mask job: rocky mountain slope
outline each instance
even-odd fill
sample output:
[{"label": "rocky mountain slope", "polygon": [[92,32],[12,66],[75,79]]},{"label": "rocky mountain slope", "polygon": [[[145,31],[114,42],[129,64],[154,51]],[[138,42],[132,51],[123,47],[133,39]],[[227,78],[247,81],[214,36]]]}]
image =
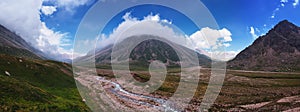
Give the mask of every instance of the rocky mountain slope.
[{"label": "rocky mountain slope", "polygon": [[251,45],[238,54],[234,59],[228,62],[228,68],[233,69],[252,70],[275,71],[290,71],[288,72],[296,71],[300,71],[300,28],[292,23],[286,20],[279,23],[265,35],[260,37]]}]

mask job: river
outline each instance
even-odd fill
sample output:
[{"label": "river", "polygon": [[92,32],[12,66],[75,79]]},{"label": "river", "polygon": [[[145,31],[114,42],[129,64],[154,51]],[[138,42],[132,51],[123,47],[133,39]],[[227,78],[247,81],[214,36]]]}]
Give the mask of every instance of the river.
[{"label": "river", "polygon": [[[119,98],[125,100],[125,101],[129,101],[137,104],[146,106],[148,107],[157,109],[163,111],[170,112],[168,111],[175,112],[179,112],[176,109],[170,106],[169,105],[167,100],[159,98],[154,98],[156,97],[142,95],[129,92],[123,89],[120,84],[117,83],[110,80],[108,80],[102,77],[97,77],[96,79],[100,82],[104,82],[113,85],[113,87],[109,89],[111,93],[112,93]],[[149,101],[153,102],[155,103],[149,103]],[[145,99],[143,100],[138,100],[140,99]]]}]

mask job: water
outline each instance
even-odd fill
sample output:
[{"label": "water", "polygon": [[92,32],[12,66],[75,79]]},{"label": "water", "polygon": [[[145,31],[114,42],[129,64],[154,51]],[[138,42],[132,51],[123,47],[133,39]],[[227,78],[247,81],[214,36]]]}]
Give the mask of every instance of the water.
[{"label": "water", "polygon": [[[167,111],[177,112],[177,110],[171,107],[167,104],[167,100],[153,97],[149,96],[142,95],[129,92],[123,89],[120,85],[120,84],[113,82],[102,77],[97,77],[97,80],[103,82],[112,84],[115,87],[110,89],[110,90],[114,95],[118,96],[118,97],[131,102],[135,102],[134,103],[146,106],[158,109],[158,110]],[[154,105],[147,102],[141,101],[127,96],[133,96],[139,98],[147,99],[149,101],[153,101],[157,103],[159,105]],[[119,94],[119,92],[120,92],[127,95],[125,95]]]}]

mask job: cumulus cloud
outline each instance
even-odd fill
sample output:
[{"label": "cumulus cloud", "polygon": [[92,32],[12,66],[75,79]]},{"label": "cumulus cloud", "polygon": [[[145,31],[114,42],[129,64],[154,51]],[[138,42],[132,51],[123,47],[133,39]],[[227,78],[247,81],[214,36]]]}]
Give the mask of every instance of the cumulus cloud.
[{"label": "cumulus cloud", "polygon": [[[119,41],[131,36],[146,34],[158,36],[163,37],[171,41],[187,47],[194,50],[205,49],[215,49],[221,47],[228,47],[230,46],[229,42],[232,41],[231,35],[232,35],[230,31],[228,29],[224,28],[220,30],[212,29],[207,27],[200,30],[196,32],[189,36],[180,33],[172,27],[172,23],[168,20],[160,18],[159,14],[154,15],[152,14],[145,16],[141,21],[137,18],[131,16],[130,13],[126,13],[123,17],[124,21],[118,25],[119,26],[115,28],[112,33],[108,35],[104,34],[99,35],[98,38],[97,48],[102,48],[108,45],[113,44],[118,40],[120,40]],[[85,42],[88,43],[90,42]]]},{"label": "cumulus cloud", "polygon": [[45,53],[47,53],[49,56],[54,58],[58,60],[71,59],[72,59],[72,51],[74,50],[67,50],[62,47],[67,46],[72,46],[71,41],[68,37],[68,33],[66,33],[58,32],[48,28],[44,22],[41,22],[41,27],[39,33],[40,33],[37,39],[36,38],[37,44],[37,48],[38,48]]},{"label": "cumulus cloud", "polygon": [[[42,9],[43,0],[28,0],[24,1],[16,0],[2,0],[0,3],[0,11],[1,15],[6,15],[4,16],[0,16],[0,23],[12,31],[13,31],[19,35],[34,47],[41,50],[46,54],[49,56],[57,59],[57,57],[62,58],[68,53],[65,52],[72,52],[69,50],[65,50],[61,47],[68,44],[65,43],[68,41],[67,37],[67,33],[58,32],[51,29],[46,26],[46,23],[42,22],[40,16]],[[46,13],[49,14],[51,13]]]},{"label": "cumulus cloud", "polygon": [[230,44],[225,42],[229,42],[232,41],[231,35],[232,35],[230,31],[229,31],[225,28],[224,28],[221,30],[217,30],[206,27],[207,28],[202,28],[201,30],[196,32],[187,38],[191,43],[192,44],[192,48],[197,49],[207,49],[211,48],[215,49],[219,47],[226,46],[230,46]]},{"label": "cumulus cloud", "polygon": [[131,13],[127,13],[123,16],[124,22],[120,23],[113,31],[111,34],[107,35],[103,34],[99,35],[98,40],[99,40],[98,47],[104,47],[108,45],[112,44],[118,40],[122,40],[125,38],[137,35],[148,34],[164,37],[170,38],[174,37],[175,38],[180,38],[185,36],[178,34],[173,31],[174,30],[167,25],[169,24],[170,26],[171,22],[167,20],[161,20],[160,16],[157,14],[155,15],[151,14],[147,16],[145,16],[142,20],[138,20],[138,18],[131,17],[130,14]]},{"label": "cumulus cloud", "polygon": [[35,38],[39,36],[39,30],[41,27],[40,17],[39,12],[40,14],[40,9],[42,6],[42,1],[38,0],[29,0],[25,1],[15,0],[2,0],[0,3],[0,12],[2,16],[0,16],[0,23],[9,29],[15,32],[21,36],[26,40],[32,43],[32,44],[36,44],[36,40],[31,38]]},{"label": "cumulus cloud", "polygon": [[254,27],[250,27],[250,32],[249,32],[253,38],[254,39],[258,38],[258,35],[257,35]]},{"label": "cumulus cloud", "polygon": [[53,14],[53,13],[57,11],[56,7],[54,6],[42,6],[41,10],[43,14],[48,16]]}]

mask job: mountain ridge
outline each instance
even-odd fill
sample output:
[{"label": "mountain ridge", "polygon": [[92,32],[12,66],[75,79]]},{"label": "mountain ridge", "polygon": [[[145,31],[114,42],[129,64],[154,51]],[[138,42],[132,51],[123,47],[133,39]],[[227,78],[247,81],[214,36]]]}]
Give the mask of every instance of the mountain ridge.
[{"label": "mountain ridge", "polygon": [[5,27],[1,25],[0,26],[0,52],[1,54],[5,54],[20,57],[24,57],[34,59],[47,59],[45,54],[39,50],[33,47],[24,40],[23,38],[16,34],[11,31]]},{"label": "mountain ridge", "polygon": [[236,57],[228,62],[228,68],[233,69],[251,70],[270,71],[300,71],[300,27],[299,27],[292,23],[287,20],[284,20],[280,22],[265,35],[261,36],[255,40],[252,44],[239,53]]}]

